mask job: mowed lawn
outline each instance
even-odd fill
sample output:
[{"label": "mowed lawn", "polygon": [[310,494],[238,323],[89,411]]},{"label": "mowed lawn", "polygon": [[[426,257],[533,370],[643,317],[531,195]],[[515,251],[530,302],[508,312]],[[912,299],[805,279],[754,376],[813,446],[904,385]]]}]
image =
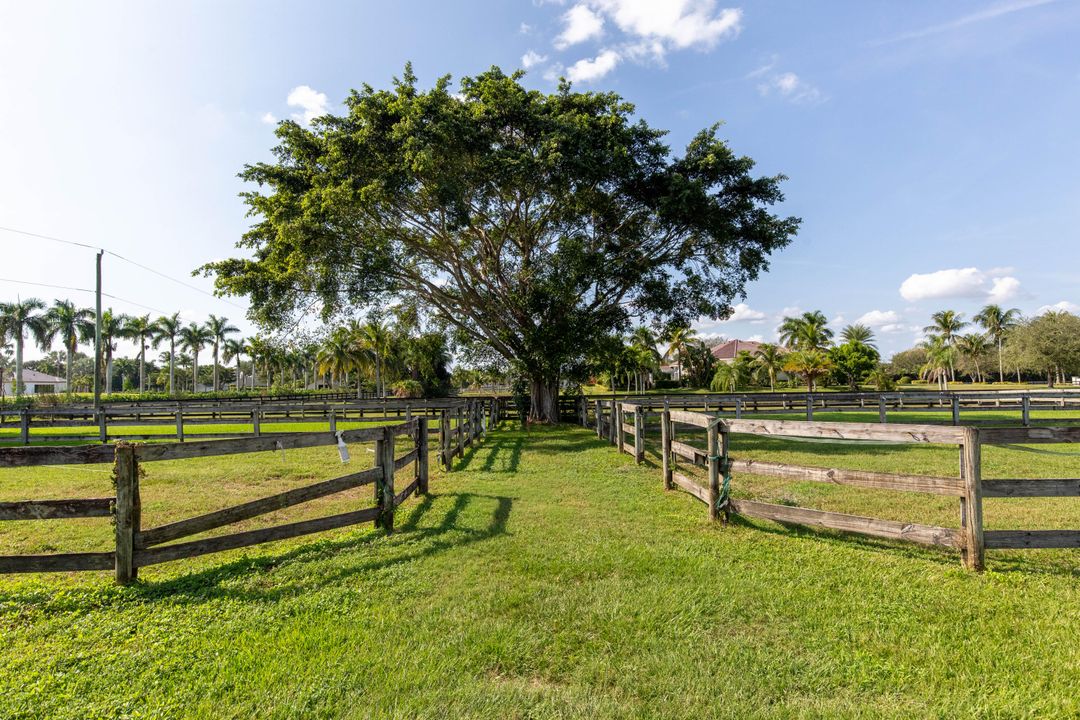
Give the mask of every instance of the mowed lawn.
[{"label": "mowed lawn", "polygon": [[[118,589],[105,573],[0,578],[0,718],[192,717],[225,718],[503,718],[1074,717],[1080,714],[1080,551],[988,552],[988,573],[966,573],[953,553],[762,523],[709,524],[703,505],[684,493],[663,491],[654,462],[641,466],[579,427],[519,429],[505,426],[459,460],[454,473],[433,472],[429,498],[414,498],[398,511],[398,531],[389,537],[364,527],[142,569],[139,585]],[[144,465],[144,526],[153,525],[343,473],[333,447]],[[956,525],[956,499],[736,477],[735,494]],[[735,437],[735,453],[783,461],[917,472],[956,472],[956,449],[801,445]],[[0,523],[2,553],[108,549],[109,520]],[[109,495],[108,475],[95,467],[0,470],[0,499]],[[996,500],[987,505],[988,526],[1080,527],[1078,500]],[[1080,457],[989,447],[984,450],[984,475],[1077,476]],[[244,528],[371,505],[370,486],[240,526]],[[364,447],[354,446],[352,470],[372,463]]]}]

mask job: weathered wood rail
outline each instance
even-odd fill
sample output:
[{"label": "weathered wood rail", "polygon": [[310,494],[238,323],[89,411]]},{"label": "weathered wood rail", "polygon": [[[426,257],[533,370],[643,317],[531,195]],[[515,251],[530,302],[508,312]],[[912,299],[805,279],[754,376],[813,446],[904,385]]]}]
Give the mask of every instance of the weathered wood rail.
[{"label": "weathered wood rail", "polygon": [[[140,567],[373,521],[376,527],[392,533],[395,509],[413,495],[429,492],[429,419],[424,415],[397,424],[351,430],[179,443],[137,445],[124,442],[111,445],[0,448],[0,467],[114,463],[115,497],[59,500],[34,500],[0,503],[0,521],[46,520],[113,516],[115,531],[115,550],[108,552],[0,556],[0,573],[17,573],[113,569],[118,583],[135,581]],[[365,442],[375,443],[375,467],[155,527],[142,528],[139,479],[140,463]],[[336,515],[179,543],[175,541],[365,485],[375,485],[375,506]],[[437,456],[448,464],[487,430],[487,420],[481,404],[457,407],[457,422],[452,427],[446,413],[442,414]],[[412,448],[395,458],[395,440],[403,435],[412,440]],[[412,465],[412,480],[403,488],[395,489],[396,476]]]},{"label": "weathered wood rail", "polygon": [[[982,479],[981,444],[1080,442],[1080,428],[986,428],[891,424],[819,422],[723,418],[716,415],[667,408],[660,412],[660,451],[664,489],[680,488],[707,504],[710,520],[733,513],[789,524],[811,526],[959,550],[965,567],[977,570],[984,568],[986,548],[1080,548],[1080,530],[983,530],[983,497],[1080,497],[1080,479]],[[763,475],[876,489],[953,496],[959,499],[959,529],[879,519],[813,509],[731,498],[722,491],[721,478],[734,472]],[[927,476],[824,467],[812,467],[730,457],[732,435],[828,440],[953,445],[959,448],[959,471],[956,477]],[[601,401],[596,401],[596,433],[643,463],[646,408],[636,403],[610,401],[606,409]],[[706,450],[675,438],[679,426],[706,431]],[[679,461],[708,468],[705,485],[677,471]]]},{"label": "weathered wood rail", "polygon": [[[188,439],[188,435],[204,438],[275,435],[263,429],[266,424],[326,423],[331,432],[336,432],[338,422],[397,422],[424,416],[434,423],[446,416],[469,419],[480,414],[490,420],[498,405],[493,398],[404,399],[350,400],[333,403],[320,397],[316,400],[281,401],[276,398],[265,402],[212,401],[194,400],[171,403],[157,402],[150,405],[108,404],[96,411],[91,407],[0,409],[0,429],[18,429],[18,436],[4,435],[0,439],[28,445],[33,441],[73,442],[83,440],[94,440],[104,443],[114,440]],[[198,432],[199,427],[237,425],[252,428],[248,431]],[[82,428],[84,433],[47,434],[44,430]],[[140,433],[140,428],[154,431]]]},{"label": "weathered wood rail", "polygon": [[[941,413],[943,421],[955,426],[975,424],[969,419],[964,424],[962,414],[970,411],[1020,414],[1021,426],[1032,426],[1032,411],[1047,411],[1080,410],[1080,389],[1062,389],[1050,390],[959,391],[946,393],[915,391],[891,392],[761,393],[644,395],[644,396],[593,395],[578,401],[569,410],[564,407],[563,417],[573,417],[586,426],[594,426],[598,422],[607,423],[613,404],[628,403],[642,408],[645,413],[658,413],[664,410],[683,410],[718,414],[740,419],[745,415],[763,416],[801,414],[808,421],[813,421],[815,412],[841,413],[846,412],[877,413],[879,424],[889,423],[889,413],[924,412]],[[1011,418],[1003,417],[999,422],[1014,422]],[[566,398],[564,402],[572,402],[574,398]]]}]

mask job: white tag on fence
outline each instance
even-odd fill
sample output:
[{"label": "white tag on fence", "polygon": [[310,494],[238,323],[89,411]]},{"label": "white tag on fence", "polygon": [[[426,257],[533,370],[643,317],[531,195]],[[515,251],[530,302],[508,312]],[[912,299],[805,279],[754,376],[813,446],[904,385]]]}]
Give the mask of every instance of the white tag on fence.
[{"label": "white tag on fence", "polygon": [[337,432],[337,446],[342,463],[347,464],[350,460],[350,456],[348,448],[343,439],[341,432]]}]

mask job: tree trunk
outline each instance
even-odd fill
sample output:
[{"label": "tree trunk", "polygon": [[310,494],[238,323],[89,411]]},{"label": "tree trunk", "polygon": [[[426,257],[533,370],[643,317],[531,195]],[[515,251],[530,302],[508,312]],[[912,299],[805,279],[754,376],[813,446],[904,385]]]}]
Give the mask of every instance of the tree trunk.
[{"label": "tree trunk", "polygon": [[67,393],[70,397],[73,391],[72,384],[72,366],[74,349],[69,344],[66,349],[67,353],[66,374],[66,379]]},{"label": "tree trunk", "polygon": [[213,391],[218,393],[219,389],[219,347],[216,341],[213,348],[213,360],[214,364],[213,369]]},{"label": "tree trunk", "polygon": [[529,421],[548,423],[555,423],[559,422],[558,409],[558,379],[550,381],[534,378],[530,380],[531,392],[531,404],[529,416]]},{"label": "tree trunk", "polygon": [[999,376],[1000,382],[1004,383],[1003,357],[1002,354],[1003,350],[1002,345],[1002,341],[999,337],[997,344],[998,346],[999,372]]}]

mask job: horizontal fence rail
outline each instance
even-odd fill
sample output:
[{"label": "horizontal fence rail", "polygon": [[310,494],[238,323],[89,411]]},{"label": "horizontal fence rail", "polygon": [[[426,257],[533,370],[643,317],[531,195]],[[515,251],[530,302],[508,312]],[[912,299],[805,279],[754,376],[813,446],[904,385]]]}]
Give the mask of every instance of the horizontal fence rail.
[{"label": "horizontal fence rail", "polygon": [[[680,488],[708,505],[711,520],[732,513],[794,525],[802,525],[959,550],[965,567],[983,569],[986,548],[1080,548],[1080,530],[983,530],[983,498],[1080,497],[1080,479],[982,479],[981,446],[985,443],[1080,443],[1080,428],[1064,427],[977,428],[961,426],[824,422],[728,418],[715,412],[704,413],[645,403],[590,398],[582,410],[581,422],[641,463],[644,459],[645,417],[659,415],[663,488]],[[953,496],[959,499],[959,529],[857,516],[801,507],[730,498],[720,478],[743,473],[875,489]],[[946,477],[807,466],[731,457],[732,437],[742,435],[782,439],[851,442],[956,445],[960,451],[959,475]],[[678,471],[679,462],[708,469],[704,484]],[[675,437],[680,432],[705,431],[706,450]]]},{"label": "horizontal fence rail", "polygon": [[[118,583],[135,581],[140,567],[370,522],[388,532],[393,532],[395,509],[414,495],[428,493],[430,472],[430,432],[428,416],[420,415],[398,424],[328,433],[322,432],[178,443],[139,445],[122,442],[111,445],[0,448],[0,467],[36,466],[58,464],[114,463],[115,497],[51,500],[32,500],[0,503],[0,521],[113,517],[116,550],[109,552],[0,556],[0,573],[10,573],[103,570],[113,569]],[[351,443],[374,442],[375,467],[154,527],[142,528],[139,477],[142,462],[184,459]],[[176,543],[176,541],[365,485],[375,485],[375,506],[325,517]],[[440,412],[436,456],[447,465],[486,433],[498,407],[470,400]],[[401,455],[395,455],[395,439],[409,437],[413,446]],[[395,480],[412,465],[411,481],[396,490]]]},{"label": "horizontal fence rail", "polygon": [[[338,423],[373,423],[398,422],[424,416],[436,422],[443,414],[455,415],[459,409],[469,418],[479,409],[488,417],[495,415],[498,402],[496,398],[469,397],[465,398],[354,400],[331,403],[321,399],[317,402],[283,402],[278,400],[254,403],[182,401],[143,407],[105,405],[98,409],[83,407],[0,409],[0,430],[18,430],[17,434],[0,435],[0,442],[16,442],[26,445],[34,441],[70,442],[84,440],[94,440],[104,443],[119,439],[136,440],[173,439],[184,441],[189,435],[204,439],[223,437],[276,435],[283,431],[269,432],[263,429],[265,425],[286,426],[302,423],[326,423],[331,432],[336,432]],[[217,432],[204,432],[199,429],[213,430],[215,426],[226,426]],[[249,429],[227,429],[231,425]]]}]

